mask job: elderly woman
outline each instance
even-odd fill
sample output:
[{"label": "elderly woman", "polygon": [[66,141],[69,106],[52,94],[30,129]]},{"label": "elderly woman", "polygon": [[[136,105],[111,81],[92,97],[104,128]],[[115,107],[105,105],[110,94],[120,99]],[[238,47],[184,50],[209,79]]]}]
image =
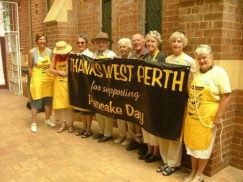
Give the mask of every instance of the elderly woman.
[{"label": "elderly woman", "polygon": [[[159,138],[159,142],[160,152],[164,164],[157,168],[157,172],[162,172],[163,176],[168,176],[174,173],[178,168],[181,164],[182,150],[182,141],[173,141],[161,138]],[[186,47],[188,42],[188,40],[184,33],[185,32],[177,31],[170,36],[169,41],[173,54],[167,57],[165,61],[170,64],[184,65],[192,67],[191,68],[191,74],[195,73],[196,69],[196,65],[195,60],[183,52],[184,47]]]},{"label": "elderly woman", "polygon": [[[127,133],[126,126],[126,121],[119,119],[117,119],[118,128],[119,132],[119,137],[116,139],[114,141],[115,144],[120,144],[124,146],[129,145],[132,141],[133,137],[134,139],[135,134],[133,130],[134,130],[133,123],[127,122],[128,127],[128,131]],[[132,49],[132,43],[130,39],[128,38],[121,38],[118,42],[118,47],[121,57],[122,58],[127,59],[125,58],[130,58]]]},{"label": "elderly woman", "polygon": [[213,62],[213,55],[211,47],[207,45],[199,45],[195,51],[195,59],[197,60],[199,67],[199,71],[195,74],[193,79],[189,86],[189,96],[186,114],[184,129],[184,140],[188,156],[191,155],[191,159],[192,169],[191,173],[188,177],[183,180],[183,182],[200,182],[204,181],[202,178],[203,172],[210,157],[214,144],[216,133],[217,127],[222,124],[224,112],[231,95],[231,90],[228,76],[224,69],[218,66],[215,66]]},{"label": "elderly woman", "polygon": [[[84,110],[78,110],[74,109],[75,112],[79,112],[79,113],[81,117],[82,122],[83,120],[83,129],[76,133],[76,136],[81,136],[81,138],[87,138],[93,135],[93,134],[91,130],[93,114],[94,115],[96,114],[92,111]],[[94,54],[88,49],[88,36],[85,34],[79,34],[79,36],[77,38],[77,44],[79,51],[76,53],[79,55],[84,55],[92,58]]]},{"label": "elderly woman", "polygon": [[[153,61],[158,62],[165,62],[166,56],[165,54],[160,51],[159,50],[158,48],[161,43],[162,42],[160,33],[156,31],[149,31],[146,36],[145,38],[146,44],[147,50],[148,48],[149,53],[145,58],[145,60]],[[159,137],[153,135],[142,129],[143,136],[144,140],[144,143],[146,143],[148,147],[148,151],[147,154],[143,155],[140,155],[139,158],[140,160],[144,160],[148,163],[153,162],[160,160],[159,145]]]}]

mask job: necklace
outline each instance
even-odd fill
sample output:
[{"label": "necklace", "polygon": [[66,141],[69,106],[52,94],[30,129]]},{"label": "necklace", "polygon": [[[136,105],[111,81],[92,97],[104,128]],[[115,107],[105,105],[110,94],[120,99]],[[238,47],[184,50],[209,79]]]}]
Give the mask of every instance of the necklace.
[{"label": "necklace", "polygon": [[205,73],[212,69],[214,65],[212,64],[213,65],[209,66],[209,68],[205,70],[202,70],[200,67],[200,73],[204,74]]},{"label": "necklace", "polygon": [[154,54],[150,54],[149,57],[150,62],[151,61],[155,61],[155,59],[157,55],[159,52],[159,50],[157,49]]}]

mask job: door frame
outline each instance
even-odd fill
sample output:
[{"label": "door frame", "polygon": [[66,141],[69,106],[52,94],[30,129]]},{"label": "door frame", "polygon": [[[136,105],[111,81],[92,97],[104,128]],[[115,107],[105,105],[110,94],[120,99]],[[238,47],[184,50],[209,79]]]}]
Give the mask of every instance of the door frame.
[{"label": "door frame", "polygon": [[0,49],[2,57],[3,71],[5,83],[5,85],[0,85],[0,89],[5,89],[9,88],[8,85],[8,81],[7,66],[7,55],[6,57],[7,53],[6,41],[5,37],[0,36],[0,39],[1,49]]}]

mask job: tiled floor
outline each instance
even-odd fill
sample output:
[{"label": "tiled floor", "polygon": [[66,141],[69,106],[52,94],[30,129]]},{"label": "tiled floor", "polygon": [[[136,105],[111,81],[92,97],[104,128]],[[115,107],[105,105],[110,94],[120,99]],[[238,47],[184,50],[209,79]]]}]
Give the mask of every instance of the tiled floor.
[{"label": "tiled floor", "polygon": [[[75,132],[71,134],[66,131],[60,134],[56,133],[56,128],[51,128],[44,125],[44,116],[42,112],[38,116],[38,133],[31,133],[30,128],[31,119],[30,112],[26,106],[28,99],[24,97],[15,95],[5,90],[0,90],[0,121],[1,125],[0,136],[0,182],[94,182],[109,182],[113,181],[118,182],[175,182],[180,181],[189,173],[186,169],[181,169],[171,176],[165,177],[155,171],[161,162],[150,164],[138,160],[137,151],[127,152],[125,148],[110,141],[106,143],[97,143],[97,141],[91,138],[85,139],[75,136]],[[227,167],[219,173],[210,178],[205,177],[205,182],[243,182],[243,171],[232,167]],[[93,122],[93,132],[97,133],[97,123]],[[75,125],[77,129],[82,126],[82,122],[76,122]],[[116,127],[114,130],[114,137],[118,136]]]}]

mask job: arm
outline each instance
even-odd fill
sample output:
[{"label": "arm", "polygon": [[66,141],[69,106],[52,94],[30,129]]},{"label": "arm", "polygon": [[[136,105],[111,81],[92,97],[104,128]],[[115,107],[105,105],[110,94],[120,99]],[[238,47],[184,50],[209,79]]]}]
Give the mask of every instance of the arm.
[{"label": "arm", "polygon": [[222,97],[219,103],[219,107],[216,114],[214,121],[214,125],[217,126],[219,126],[222,121],[223,121],[222,118],[223,115],[225,111],[227,105],[230,99],[231,95],[231,93],[224,93],[226,94],[222,94]]},{"label": "arm", "polygon": [[28,67],[29,77],[31,80],[32,75],[33,63],[34,56],[33,49],[31,49],[28,54]]},{"label": "arm", "polygon": [[189,88],[195,76],[195,74],[190,74],[192,75],[189,75],[187,86],[187,90],[189,94]]},{"label": "arm", "polygon": [[51,73],[54,75],[59,75],[65,77],[63,76],[67,76],[67,73],[65,71],[57,70],[55,67],[56,62],[55,58],[56,60],[56,55],[53,55],[52,58],[51,64],[49,70],[50,70],[50,74]]}]

